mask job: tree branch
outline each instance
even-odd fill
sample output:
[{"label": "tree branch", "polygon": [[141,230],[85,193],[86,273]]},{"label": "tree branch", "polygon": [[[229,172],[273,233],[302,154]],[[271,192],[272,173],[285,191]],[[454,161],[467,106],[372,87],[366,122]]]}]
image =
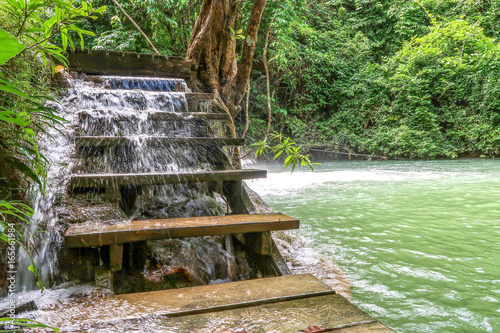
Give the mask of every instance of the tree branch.
[{"label": "tree branch", "polygon": [[146,35],[141,29],[135,22],[125,11],[122,7],[116,0],[112,0],[119,8],[123,13],[133,24],[145,38],[154,50],[158,55],[160,54],[148,37]]},{"label": "tree branch", "polygon": [[234,105],[238,105],[242,100],[247,82],[251,72],[258,32],[261,20],[267,0],[255,0],[252,9],[248,24],[240,63],[238,65],[238,70],[236,78],[236,84],[234,88],[235,93],[233,101]]}]

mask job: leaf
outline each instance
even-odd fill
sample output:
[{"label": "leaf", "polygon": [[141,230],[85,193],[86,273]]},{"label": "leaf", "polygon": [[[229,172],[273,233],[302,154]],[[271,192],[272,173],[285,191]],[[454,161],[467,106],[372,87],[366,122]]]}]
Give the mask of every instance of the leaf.
[{"label": "leaf", "polygon": [[285,150],[281,150],[274,156],[273,160],[276,160],[284,151]]},{"label": "leaf", "polygon": [[0,66],[6,62],[11,58],[19,54],[23,50],[25,46],[21,43],[14,37],[5,31],[0,28]]},{"label": "leaf", "polygon": [[315,325],[307,328],[304,333],[315,333],[324,332],[328,331],[326,329]]},{"label": "leaf", "polygon": [[9,156],[4,154],[4,156],[0,155],[0,159],[5,163],[13,167],[30,178],[42,187],[43,187],[42,183],[40,179],[36,173],[28,166],[23,162],[17,158],[12,156]]},{"label": "leaf", "polygon": [[[24,327],[25,328],[47,328],[52,330],[56,332],[60,332],[60,330],[56,328],[48,326],[42,323],[33,320],[27,319],[18,318],[12,319],[9,317],[3,317],[5,318],[0,318],[0,322],[6,322],[10,324],[11,323],[16,326],[21,327],[18,329],[0,330],[0,332],[12,332],[25,331]],[[4,327],[3,323],[0,327]]]},{"label": "leaf", "polygon": [[55,73],[60,73],[64,71],[64,66],[59,65],[55,67]]},{"label": "leaf", "polygon": [[61,36],[63,48],[63,50],[66,50],[67,48],[68,40],[68,36],[67,31],[66,29],[62,29],[61,32]]},{"label": "leaf", "polygon": [[0,90],[6,91],[26,98],[30,98],[31,97],[21,91],[16,87],[13,85],[8,81],[1,79],[0,80]]}]

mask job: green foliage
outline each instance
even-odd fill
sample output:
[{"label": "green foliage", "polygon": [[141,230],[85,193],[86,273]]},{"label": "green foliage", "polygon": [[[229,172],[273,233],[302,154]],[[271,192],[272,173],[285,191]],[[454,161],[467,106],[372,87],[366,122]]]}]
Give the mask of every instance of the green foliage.
[{"label": "green foliage", "polygon": [[[191,31],[201,4],[201,0],[132,0],[128,1],[119,1],[120,4],[151,40],[160,53],[170,56],[179,56],[185,54],[189,41]],[[120,50],[147,53],[152,51],[146,40],[115,5],[111,3],[102,18],[96,21],[89,21],[83,26],[97,33],[96,38],[86,38],[88,47],[98,49]],[[110,3],[104,0],[95,1],[96,6]]]},{"label": "green foliage", "polygon": [[[496,83],[500,74],[498,67],[499,48],[496,39],[499,31],[499,5],[494,2],[450,1],[420,1],[392,0],[350,1],[311,2],[293,9],[294,14],[286,14],[272,30],[270,48],[271,83],[276,93],[274,110],[286,110],[286,115],[279,111],[274,114],[274,128],[297,139],[302,145],[330,147],[335,150],[354,151],[377,155],[427,158],[490,155],[500,155],[498,124],[500,120],[499,93]],[[265,92],[261,83],[253,86],[252,102],[254,117],[265,119],[267,110],[260,100]],[[254,79],[261,82],[260,69],[257,64]]]},{"label": "green foliage", "polygon": [[277,160],[280,156],[284,157],[284,163],[286,169],[291,165],[291,172],[293,172],[297,166],[307,166],[314,171],[313,165],[318,163],[311,163],[311,162],[307,155],[302,154],[302,148],[289,138],[284,136],[281,133],[275,132],[271,134],[264,140],[251,144],[251,147],[256,148],[255,157],[258,157],[268,153],[274,154],[273,160]]},{"label": "green foliage", "polygon": [[[54,60],[66,65],[66,59],[64,53],[69,44],[74,50],[75,44],[71,36],[74,34],[78,36],[80,41],[80,45],[83,49],[84,42],[83,35],[94,35],[91,31],[85,30],[77,27],[77,24],[89,18],[96,19],[98,14],[102,14],[105,10],[104,6],[95,10],[90,2],[82,1],[81,7],[75,7],[73,0],[30,0],[26,1],[6,0],[0,3],[0,12],[7,22],[5,29],[11,30],[12,34],[22,42],[26,44],[26,48],[22,52],[33,51],[34,58],[39,55],[46,66],[47,60],[51,60],[51,65],[54,69]],[[58,35],[60,40],[54,43],[53,39]]]},{"label": "green foliage", "polygon": [[4,91],[7,98],[13,95],[17,98],[22,98],[26,106],[24,110],[20,112],[12,109],[8,103],[6,106],[0,106],[0,126],[3,130],[3,134],[0,138],[0,164],[8,166],[30,178],[39,185],[41,190],[44,191],[43,177],[45,176],[45,165],[47,160],[38,150],[36,139],[36,135],[41,132],[46,133],[46,126],[50,126],[61,125],[64,120],[56,114],[55,110],[49,107],[45,106],[45,102],[52,99],[45,96],[29,96],[23,92],[6,80],[0,78],[0,91]]},{"label": "green foliage", "polygon": [[60,332],[60,330],[56,328],[48,326],[42,323],[33,320],[27,319],[18,319],[4,318],[0,318],[0,326],[8,325],[14,327],[9,329],[0,330],[0,332],[19,332],[27,330],[25,329],[38,328],[44,328],[52,330],[56,332]]},{"label": "green foliage", "polygon": [[[77,35],[83,48],[83,35],[93,35],[90,31],[79,28],[76,24],[103,12],[105,7],[94,10],[90,3],[82,2],[80,7],[76,7],[71,0],[29,0],[25,1],[5,0],[0,3],[0,21],[2,25],[0,31],[0,103],[0,241],[13,241],[23,247],[27,241],[22,229],[23,223],[29,223],[33,210],[21,200],[29,189],[44,193],[46,170],[50,161],[38,150],[37,136],[41,134],[48,135],[47,128],[61,126],[64,121],[53,108],[48,106],[48,102],[55,102],[50,91],[49,80],[55,66],[55,61],[66,64],[64,53],[68,45],[74,48],[73,36]],[[47,327],[28,320],[18,320],[15,324],[21,328],[16,331],[31,327]],[[9,239],[4,231],[10,228],[13,223],[16,231]],[[38,278],[38,269],[32,265],[29,269]],[[37,284],[43,289],[39,279]]]},{"label": "green foliage", "polygon": [[[500,31],[500,4],[494,1],[450,0],[335,0],[321,1],[287,0],[267,2],[261,26],[251,82],[250,127],[247,137],[252,141],[259,141],[263,136],[267,116],[266,85],[261,58],[264,36],[270,31],[268,51],[274,130],[292,137],[303,146],[322,146],[339,150],[381,155],[425,158],[490,155],[499,155],[498,126],[500,120],[497,87],[497,38]],[[164,55],[184,55],[201,0],[188,1],[128,0],[120,3],[153,41]],[[86,22],[84,27],[98,32],[97,37],[86,37],[91,47],[146,52],[150,46],[113,4],[100,20]],[[241,47],[241,38],[254,1],[242,1],[233,32],[237,47]],[[237,125],[241,130],[244,126],[243,117],[239,117]]]},{"label": "green foliage", "polygon": [[482,29],[477,26],[472,26],[462,19],[433,25],[428,34],[411,40],[376,73],[363,71],[359,75],[365,75],[365,81],[360,88],[364,93],[347,105],[347,112],[364,108],[369,105],[373,113],[367,115],[367,128],[359,134],[361,140],[357,144],[360,149],[390,156],[399,155],[411,157],[435,157],[442,156],[453,157],[481,153],[491,155],[500,153],[496,115],[500,111],[498,102],[499,90],[495,83],[500,75],[499,66],[500,49],[493,40],[485,36]]},{"label": "green foliage", "polygon": [[8,33],[1,29],[0,30],[0,65],[4,64],[8,60],[14,56],[20,53],[25,46],[19,42],[12,36]]}]

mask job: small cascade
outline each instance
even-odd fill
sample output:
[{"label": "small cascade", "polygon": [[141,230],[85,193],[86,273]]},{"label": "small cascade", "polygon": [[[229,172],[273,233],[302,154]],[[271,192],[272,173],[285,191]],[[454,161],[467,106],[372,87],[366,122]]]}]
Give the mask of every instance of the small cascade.
[{"label": "small cascade", "polygon": [[64,201],[70,176],[70,172],[73,162],[71,157],[74,146],[72,138],[74,131],[74,120],[73,113],[68,109],[64,108],[61,104],[54,103],[50,106],[58,111],[60,116],[67,120],[64,129],[58,128],[47,128],[48,134],[41,137],[38,141],[39,148],[51,163],[47,168],[45,193],[37,192],[32,196],[34,215],[25,233],[29,242],[26,246],[30,254],[23,249],[19,249],[17,255],[17,268],[16,291],[26,291],[37,289],[37,279],[27,268],[33,264],[38,268],[40,281],[44,287],[51,286],[57,278],[59,270],[57,256],[63,242],[60,225],[60,216],[57,209]]},{"label": "small cascade", "polygon": [[[87,76],[83,73],[80,79],[73,80],[58,109],[68,123],[60,132],[54,130],[51,138],[42,138],[40,146],[46,156],[55,162],[49,170],[46,195],[34,198],[36,212],[29,232],[35,236],[31,253],[46,290],[41,296],[35,287],[36,282],[32,275],[22,275],[18,282],[18,291],[29,291],[16,296],[23,316],[69,331],[89,332],[206,331],[220,332],[243,325],[250,330],[289,332],[319,324],[324,327],[344,327],[358,325],[382,326],[309,274],[293,276],[271,235],[271,231],[298,229],[299,220],[281,213],[266,211],[242,181],[248,179],[266,178],[266,170],[235,169],[225,152],[225,146],[241,146],[245,140],[221,137],[223,126],[213,126],[215,122],[227,122],[227,114],[212,109],[213,94],[190,92],[182,79],[112,76]],[[134,59],[148,60],[159,65],[175,64],[174,60],[160,59],[134,54]],[[26,273],[32,259],[21,251],[18,271]],[[184,73],[191,68],[189,61],[177,61]],[[7,301],[0,300],[0,310],[8,307]],[[95,56],[81,52],[81,56],[88,60]],[[101,55],[109,60],[108,53]]]},{"label": "small cascade", "polygon": [[[183,79],[178,79],[96,76],[86,76],[74,82],[63,101],[59,111],[69,122],[62,132],[53,132],[55,140],[47,140],[42,143],[42,148],[49,158],[62,164],[53,164],[49,171],[46,197],[36,197],[36,213],[29,232],[37,237],[34,243],[43,244],[43,248],[32,249],[31,254],[41,273],[42,282],[46,287],[66,280],[94,280],[97,274],[88,266],[103,264],[102,254],[90,248],[86,259],[63,250],[62,234],[68,225],[75,223],[98,222],[105,224],[141,219],[220,215],[225,212],[207,183],[197,183],[143,186],[123,186],[111,193],[107,193],[101,188],[74,188],[68,197],[68,180],[74,174],[105,174],[171,172],[188,172],[221,168],[215,161],[226,160],[222,147],[215,144],[199,145],[174,138],[207,137],[210,133],[207,120],[189,114],[186,96],[188,89]],[[152,241],[140,245],[136,255],[151,259],[152,264],[141,267],[128,267],[148,281],[154,281],[156,272],[182,265],[183,257],[189,267],[188,280],[196,280],[197,284],[228,279],[227,262],[228,253],[224,250],[222,237],[206,237],[202,239]],[[78,145],[78,137],[122,138],[127,140],[118,144],[102,145]],[[20,290],[34,288],[36,282],[29,272],[18,280]],[[20,251],[20,266],[26,267],[31,264],[29,256]],[[172,255],[164,252],[165,247],[176,249],[175,262]],[[67,265],[69,257],[76,260]],[[210,111],[206,104],[203,109]]]}]

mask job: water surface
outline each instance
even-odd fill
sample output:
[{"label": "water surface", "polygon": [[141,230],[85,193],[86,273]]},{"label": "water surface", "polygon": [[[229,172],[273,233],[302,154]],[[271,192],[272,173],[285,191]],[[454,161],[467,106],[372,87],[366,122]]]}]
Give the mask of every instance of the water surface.
[{"label": "water surface", "polygon": [[334,259],[349,277],[351,283],[354,303],[376,318],[399,332],[500,332],[500,160],[455,160],[449,161],[330,162],[317,166],[315,173],[302,169],[291,174],[280,166],[263,166],[269,170],[268,179],[251,182],[250,186],[262,195],[273,209],[301,219],[300,234],[308,238],[309,245]]}]

